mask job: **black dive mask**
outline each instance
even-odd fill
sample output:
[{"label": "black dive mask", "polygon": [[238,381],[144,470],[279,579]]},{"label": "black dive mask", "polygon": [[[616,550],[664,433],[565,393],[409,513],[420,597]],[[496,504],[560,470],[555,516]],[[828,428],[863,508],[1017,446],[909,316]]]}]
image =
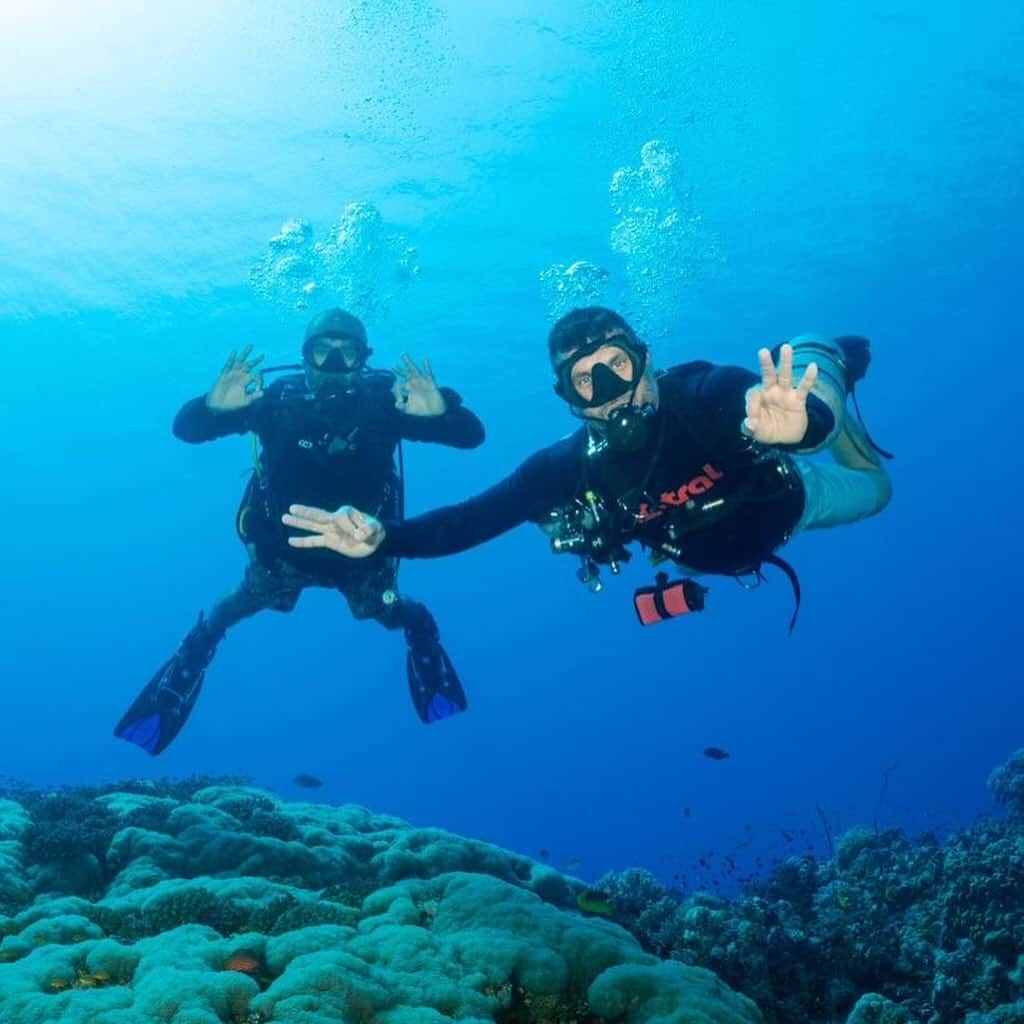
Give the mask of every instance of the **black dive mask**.
[{"label": "black dive mask", "polygon": [[[598,338],[577,349],[556,367],[555,392],[573,407],[579,409],[596,408],[615,400],[638,386],[645,366],[647,349],[643,343],[627,335],[614,335],[610,338]],[[625,379],[604,362],[597,362],[590,368],[590,397],[586,398],[577,391],[577,385],[573,379],[573,370],[580,359],[591,355],[607,346],[620,349],[630,363],[630,375]]]},{"label": "black dive mask", "polygon": [[368,347],[357,339],[350,339],[357,342],[358,347],[354,364],[350,366],[346,359],[345,346],[336,346],[329,347],[325,355],[323,362],[318,365],[314,357],[314,350],[319,340],[322,345],[322,339],[312,338],[305,343],[302,350],[303,360],[307,367],[315,373],[331,377],[336,377],[355,374],[362,370],[371,352]]}]

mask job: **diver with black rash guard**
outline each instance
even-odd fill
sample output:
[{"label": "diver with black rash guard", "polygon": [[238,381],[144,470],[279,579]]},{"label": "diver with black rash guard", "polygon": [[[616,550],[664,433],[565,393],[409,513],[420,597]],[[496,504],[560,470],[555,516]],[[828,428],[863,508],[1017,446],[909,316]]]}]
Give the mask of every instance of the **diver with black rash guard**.
[{"label": "diver with black rash guard", "polygon": [[[350,505],[334,511],[295,503],[282,521],[310,535],[288,540],[296,548],[326,548],[355,559],[381,553],[404,557],[437,557],[467,550],[530,520],[545,527],[554,550],[580,556],[579,577],[596,591],[602,564],[614,570],[631,555],[626,546],[637,541],[657,560],[672,563],[687,575],[759,576],[764,563],[778,564],[789,576],[800,604],[796,573],[776,554],[797,532],[848,524],[879,513],[890,501],[892,486],[877,449],[860,422],[848,414],[846,401],[870,363],[869,343],[864,338],[804,335],[774,350],[759,350],[760,377],[744,368],[691,361],[657,373],[647,347],[619,314],[599,306],[571,311],[552,327],[548,348],[557,392],[583,424],[577,432],[526,459],[511,475],[472,499],[401,522],[380,518]],[[661,572],[653,585],[634,594],[636,614],[645,626],[703,607],[705,588],[690,578],[672,582]],[[826,450],[831,462],[805,457]]]},{"label": "diver with black rash guard", "polygon": [[398,593],[396,556],[381,553],[362,564],[347,563],[328,553],[291,547],[280,515],[298,492],[312,502],[357,503],[392,521],[402,517],[405,486],[394,455],[403,438],[468,449],[484,442],[484,427],[453,390],[437,386],[428,361],[420,369],[408,355],[394,373],[367,368],[370,350],[364,325],[353,315],[335,307],[314,318],[306,329],[300,365],[272,368],[301,371],[277,378],[264,389],[262,357],[250,358],[251,347],[232,354],[209,392],[185,404],[174,421],[174,434],[193,445],[233,434],[254,433],[255,466],[236,517],[236,528],[250,561],[240,586],[199,619],[173,656],[159,669],[117,725],[114,733],[156,756],[174,739],[191,713],[217,645],[231,625],[262,610],[291,611],[307,586],[338,589],[356,619],[373,619],[388,629],[404,630],[408,684],[416,713],[427,724],[466,709],[466,698],[450,658],[440,643],[437,625],[427,606]]}]

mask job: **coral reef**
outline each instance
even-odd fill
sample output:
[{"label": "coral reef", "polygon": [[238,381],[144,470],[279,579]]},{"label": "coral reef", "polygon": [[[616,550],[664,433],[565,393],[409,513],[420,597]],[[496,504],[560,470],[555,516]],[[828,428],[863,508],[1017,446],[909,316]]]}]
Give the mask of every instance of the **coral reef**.
[{"label": "coral reef", "polygon": [[25,788],[0,790],[0,1024],[101,1022],[107,1024],[342,1021],[353,1024],[756,1024],[1024,1024],[1024,819],[1019,810],[1024,750],[991,775],[992,794],[1009,809],[1006,818],[981,821],[945,839],[857,828],[835,838],[831,858],[792,857],[730,899],[704,893],[683,895],[639,868],[607,875],[594,890],[530,858],[436,829],[419,829],[359,807],[290,803],[236,779],[146,783],[40,793]]},{"label": "coral reef", "polygon": [[1017,805],[1024,776],[1024,751],[1019,751],[989,779],[995,797],[1011,809],[1006,821],[987,820],[956,833],[941,845],[930,833],[912,840],[900,832],[854,829],[836,840],[834,857],[824,863],[808,856],[788,860],[768,877],[748,884],[733,901],[701,893],[687,897],[666,888],[646,871],[632,870],[605,876],[597,885],[612,898],[617,921],[636,934],[645,948],[662,957],[709,968],[730,986],[756,1000],[769,1024],[802,1024],[846,1019],[852,1024],[951,1024],[955,1022],[1024,1021],[1024,824]]},{"label": "coral reef", "polygon": [[575,907],[580,884],[526,857],[436,829],[419,829],[360,808],[286,802],[238,781],[194,780],[188,784],[67,789],[51,794],[20,792],[0,802],[0,857],[5,915],[0,916],[0,1023],[186,1024],[343,1021],[347,1024],[485,1024],[760,1024],[755,1005],[701,967],[661,961],[614,922],[584,917]]},{"label": "coral reef", "polygon": [[996,800],[1007,807],[1011,817],[1024,818],[1024,748],[1014,753],[1007,761],[992,772],[988,780],[988,785]]}]

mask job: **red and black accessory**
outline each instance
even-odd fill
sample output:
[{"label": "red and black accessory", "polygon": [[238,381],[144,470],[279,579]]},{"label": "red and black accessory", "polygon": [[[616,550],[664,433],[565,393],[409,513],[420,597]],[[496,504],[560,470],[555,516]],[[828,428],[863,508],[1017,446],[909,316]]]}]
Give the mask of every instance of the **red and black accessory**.
[{"label": "red and black accessory", "polygon": [[692,612],[703,611],[707,589],[690,578],[670,581],[666,573],[657,573],[655,585],[636,589],[634,596],[634,606],[641,625],[648,626]]}]

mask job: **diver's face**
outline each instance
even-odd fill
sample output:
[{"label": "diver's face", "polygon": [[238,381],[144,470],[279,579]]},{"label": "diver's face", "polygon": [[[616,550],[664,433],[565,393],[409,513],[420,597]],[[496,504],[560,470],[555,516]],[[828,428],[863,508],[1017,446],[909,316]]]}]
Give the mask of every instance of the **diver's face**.
[{"label": "diver's face", "polygon": [[645,354],[643,366],[639,368],[640,380],[633,391],[634,363],[624,348],[616,344],[616,338],[624,337],[620,329],[610,329],[604,336],[606,343],[590,354],[583,356],[572,366],[570,382],[573,389],[583,401],[591,401],[594,395],[594,380],[595,368],[600,364],[631,387],[623,393],[603,405],[578,409],[578,414],[587,419],[607,420],[614,411],[630,403],[640,407],[649,404],[656,408],[658,403],[657,389],[653,374],[650,370],[650,358]]},{"label": "diver's face", "polygon": [[317,369],[321,369],[331,356],[332,352],[339,351],[346,369],[351,370],[357,368],[361,355],[360,346],[353,338],[321,337],[315,339],[310,346],[310,357],[313,364]]}]

